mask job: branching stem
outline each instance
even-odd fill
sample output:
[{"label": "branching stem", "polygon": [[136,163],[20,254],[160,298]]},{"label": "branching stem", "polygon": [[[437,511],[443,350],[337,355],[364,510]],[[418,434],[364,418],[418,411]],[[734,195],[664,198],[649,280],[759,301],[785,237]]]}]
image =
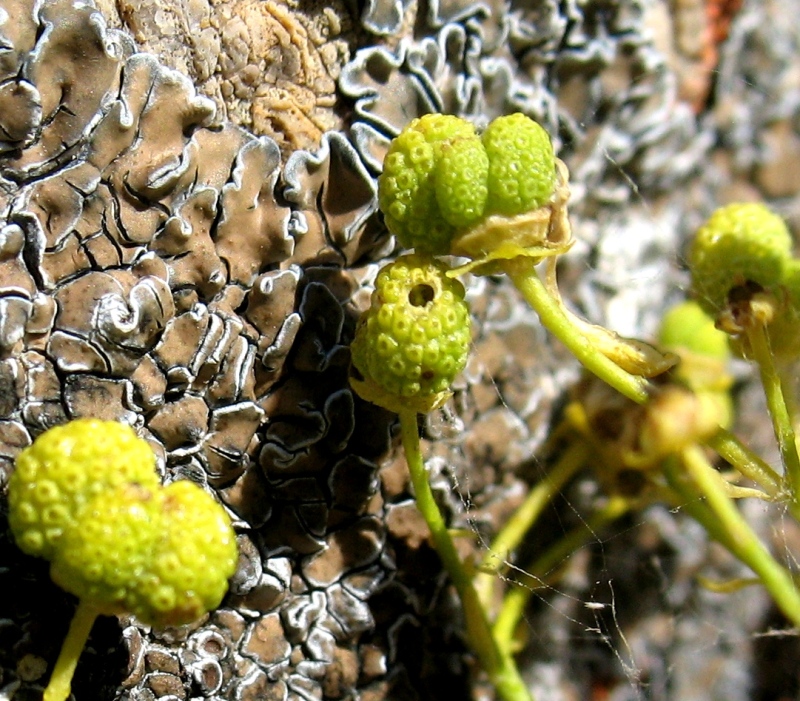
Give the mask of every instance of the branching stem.
[{"label": "branching stem", "polygon": [[[698,492],[704,499],[712,518],[704,518],[700,521],[710,534],[755,572],[780,609],[796,626],[800,627],[800,593],[790,573],[774,559],[742,515],[731,498],[727,495],[723,478],[715,468],[709,463],[700,447],[693,446],[683,450],[680,456],[680,463]],[[673,459],[666,467],[671,484],[675,485],[680,479]]]},{"label": "branching stem", "polygon": [[518,582],[509,590],[504,599],[502,608],[494,624],[494,634],[498,642],[505,650],[512,651],[514,646],[514,636],[529,601],[534,592],[542,587],[562,565],[602,528],[618,519],[630,510],[634,504],[629,500],[620,496],[615,496],[580,526],[574,529],[561,538],[528,567],[517,571]]},{"label": "branching stem", "polygon": [[645,378],[630,374],[600,352],[570,320],[562,307],[560,300],[554,298],[536,272],[533,260],[529,258],[519,258],[505,262],[504,269],[506,273],[527,301],[539,316],[543,325],[571,351],[584,367],[618,391],[640,405],[647,401],[649,384]]},{"label": "branching stem", "polygon": [[491,597],[492,586],[498,573],[504,573],[508,568],[508,559],[529,533],[545,507],[551,502],[564,486],[584,464],[588,454],[588,447],[584,441],[576,440],[571,442],[554,466],[529,492],[526,498],[495,538],[486,554],[480,567],[480,573],[476,578],[475,585],[484,604],[488,608]]}]

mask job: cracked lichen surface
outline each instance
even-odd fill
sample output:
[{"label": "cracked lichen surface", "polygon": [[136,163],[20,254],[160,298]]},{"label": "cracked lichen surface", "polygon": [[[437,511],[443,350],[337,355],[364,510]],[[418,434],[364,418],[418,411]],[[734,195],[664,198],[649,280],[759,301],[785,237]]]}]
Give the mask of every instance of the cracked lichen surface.
[{"label": "cracked lichen surface", "polygon": [[[441,110],[463,115],[482,127],[496,115],[521,110],[546,126],[571,171],[577,243],[563,270],[564,291],[592,317],[632,336],[648,333],[680,277],[673,260],[683,233],[728,192],[752,187],[748,173],[797,220],[796,199],[767,156],[796,142],[798,83],[787,58],[793,30],[759,25],[757,10],[746,8],[722,47],[717,102],[697,120],[694,93],[686,93],[679,57],[700,55],[673,26],[688,27],[695,15],[672,15],[666,2],[511,3],[450,1],[374,0],[365,3],[104,1],[94,5],[70,0],[0,0],[0,478],[5,482],[17,453],[49,426],[83,415],[128,422],[153,446],[163,480],[193,479],[229,509],[237,529],[241,559],[223,607],[191,627],[153,631],[130,619],[101,621],[78,668],[74,691],[79,699],[361,699],[470,698],[469,661],[460,638],[460,614],[412,500],[403,460],[392,453],[394,417],[355,398],[347,386],[349,343],[382,259],[394,250],[376,211],[375,180],[388,139],[422,112]],[[505,281],[467,280],[475,324],[474,353],[445,410],[429,416],[423,427],[433,486],[452,524],[475,533],[458,544],[477,554],[545,468],[533,457],[547,435],[553,412],[579,373]],[[607,647],[582,635],[597,622],[582,605],[605,595],[591,582],[612,579],[622,592],[645,563],[660,558],[678,583],[650,616],[619,600],[622,634],[647,652],[633,662],[658,685],[669,668],[681,689],[703,675],[686,667],[697,622],[684,616],[681,631],[663,632],[669,606],[700,606],[691,581],[705,548],[665,513],[654,513],[623,538],[594,545],[612,564],[595,579],[589,556],[581,557],[532,621],[527,671],[541,686],[585,696],[595,681],[570,650],[577,647],[629,693],[636,686],[617,665],[618,637]],[[43,563],[22,558],[4,535],[0,589],[17,592],[0,610],[1,682],[20,699],[38,698],[72,606],[50,582]],[[585,481],[568,494],[557,533],[593,498]],[[720,664],[723,671],[745,666],[750,647],[743,643]],[[743,606],[704,614],[719,627]],[[759,604],[734,633],[755,628]],[[774,70],[756,70],[761,54]]]},{"label": "cracked lichen surface", "polygon": [[274,138],[286,155],[297,148],[317,148],[324,132],[343,126],[337,107],[336,82],[342,67],[348,60],[360,29],[347,3],[300,0],[238,0],[165,3],[159,0],[105,0],[98,4],[111,26],[128,29],[139,49],[158,55],[164,63],[190,77],[199,93],[213,99],[218,108],[217,118],[231,121],[256,133]]},{"label": "cracked lichen surface", "polygon": [[[109,28],[90,5],[59,0],[38,5],[24,3],[3,18],[4,84],[16,100],[13,111],[3,112],[3,204],[0,348],[2,469],[7,478],[17,452],[49,427],[83,415],[129,422],[154,448],[165,481],[188,477],[208,490],[230,511],[239,532],[242,560],[223,608],[192,628],[148,633],[135,623],[124,629],[130,660],[115,679],[132,699],[191,693],[229,698],[275,698],[324,680],[334,696],[342,696],[359,681],[357,655],[360,634],[374,626],[367,598],[388,575],[377,495],[377,464],[388,449],[391,418],[356,401],[347,388],[348,350],[356,310],[351,300],[361,281],[349,268],[387,248],[375,222],[374,184],[347,141],[337,133],[317,134],[318,148],[282,160],[278,143],[218,118],[213,101],[197,93],[188,79],[148,54],[137,53],[129,36]],[[99,688],[77,677],[77,694],[100,699]],[[53,650],[32,643],[26,654],[49,658]],[[342,667],[339,683],[325,675],[334,663]],[[17,653],[10,652],[3,665],[17,668]],[[23,622],[17,632],[23,640],[30,633]],[[26,673],[26,685],[44,681]]]}]

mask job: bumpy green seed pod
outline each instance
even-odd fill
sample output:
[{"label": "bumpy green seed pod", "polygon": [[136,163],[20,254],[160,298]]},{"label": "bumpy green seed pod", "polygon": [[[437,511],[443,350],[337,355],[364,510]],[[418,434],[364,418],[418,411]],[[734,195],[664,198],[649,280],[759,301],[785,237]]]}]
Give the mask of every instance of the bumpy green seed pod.
[{"label": "bumpy green seed pod", "polygon": [[[457,225],[447,219],[437,200],[436,175],[443,145],[462,140],[479,142],[473,126],[465,120],[451,115],[430,114],[414,120],[392,141],[384,161],[383,171],[378,181],[379,204],[389,230],[395,235],[402,246],[433,254],[446,254]],[[464,216],[469,216],[469,209],[454,203],[446,203],[447,212],[455,215],[456,221],[463,221]],[[463,200],[465,196],[460,189],[457,193],[447,175],[440,186],[444,196],[451,190],[457,199]],[[471,168],[476,161],[474,151],[465,154],[458,146],[459,161]],[[466,180],[481,184],[474,176],[468,175]]]},{"label": "bumpy green seed pod", "polygon": [[75,520],[66,527],[52,561],[51,576],[54,582],[83,601],[90,602],[99,613],[110,615],[132,611],[132,603],[143,575],[151,565],[154,547],[161,529],[161,514],[163,498],[160,489],[150,490],[134,484],[126,484],[109,489],[97,495],[86,504]]},{"label": "bumpy green seed pod", "polygon": [[782,280],[784,268],[791,256],[792,238],[783,220],[761,203],[738,203],[725,206],[715,211],[705,225],[699,229],[690,247],[688,259],[694,295],[701,307],[709,314],[715,317],[727,307],[729,291],[747,283],[754,283],[770,291]]},{"label": "bumpy green seed pod", "polygon": [[459,138],[441,144],[435,171],[435,189],[437,202],[443,218],[456,229],[468,227],[483,217],[488,194],[487,181],[489,165],[488,157],[478,136]]},{"label": "bumpy green seed pod", "polygon": [[402,257],[382,269],[377,277],[371,307],[362,315],[351,349],[354,372],[350,382],[362,397],[391,410],[413,409],[423,413],[431,410],[447,399],[451,383],[466,364],[470,340],[469,312],[464,299],[464,288],[459,282],[446,276],[447,268],[444,264],[422,255],[416,254]]},{"label": "bumpy green seed pod", "polygon": [[540,125],[521,113],[500,117],[492,121],[482,135],[482,142],[489,159],[487,214],[501,214],[505,216],[514,216],[542,206],[548,201],[553,193],[556,181],[555,157],[550,137]]},{"label": "bumpy green seed pod", "polygon": [[134,592],[130,610],[142,621],[158,626],[185,624],[198,619],[205,613],[218,607],[227,589],[229,579],[235,571],[238,556],[235,535],[228,517],[223,508],[199,486],[183,479],[162,489],[160,533],[150,554],[150,560]]},{"label": "bumpy green seed pod", "polygon": [[19,547],[26,553],[50,559],[67,524],[74,520],[85,504],[100,492],[120,485],[134,483],[148,489],[155,489],[159,484],[154,455],[148,444],[137,436],[131,427],[117,422],[92,419],[79,419],[46,431],[18,456],[15,470],[9,481],[9,524]]}]

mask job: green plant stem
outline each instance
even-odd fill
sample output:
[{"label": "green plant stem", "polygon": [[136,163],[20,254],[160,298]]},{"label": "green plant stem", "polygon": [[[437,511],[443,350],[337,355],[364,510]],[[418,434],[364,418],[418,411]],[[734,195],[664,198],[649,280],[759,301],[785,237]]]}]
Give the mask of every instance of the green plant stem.
[{"label": "green plant stem", "polygon": [[645,378],[630,374],[596,349],[590,342],[572,323],[565,312],[560,301],[550,294],[536,272],[533,258],[519,258],[504,262],[504,270],[526,300],[537,313],[545,327],[568,348],[587,369],[618,391],[636,403],[642,404],[647,401],[649,384]]},{"label": "green plant stem", "polygon": [[429,484],[422,457],[415,411],[400,411],[402,441],[416,498],[416,503],[428,526],[437,551],[459,595],[464,610],[468,640],[490,680],[504,701],[532,701],[532,696],[520,675],[512,656],[497,645],[484,609],[470,578],[458,554],[437,504]]},{"label": "green plant stem", "polygon": [[525,500],[514,513],[493,541],[479,568],[480,572],[475,579],[475,587],[485,608],[489,609],[492,589],[497,575],[508,570],[508,557],[520,544],[531,529],[543,510],[559,492],[562,488],[583,465],[588,455],[588,447],[583,440],[574,440],[567,447],[554,466],[529,492]]},{"label": "green plant stem", "polygon": [[81,601],[78,605],[70,625],[47,687],[44,692],[43,701],[66,701],[71,692],[71,683],[78,660],[83,650],[95,620],[99,612],[91,605]]},{"label": "green plant stem", "polygon": [[726,429],[721,428],[716,434],[706,441],[706,445],[712,448],[738,471],[744,476],[759,485],[773,501],[785,504],[795,519],[800,523],[800,502],[792,496],[790,489],[785,480],[767,463],[746,446],[735,436]]},{"label": "green plant stem", "polygon": [[495,637],[502,648],[507,651],[513,651],[515,634],[530,599],[534,592],[541,587],[546,580],[591,538],[602,528],[621,517],[632,508],[632,501],[620,496],[614,496],[599,510],[590,517],[585,523],[569,532],[546,551],[531,565],[523,570],[518,570],[518,580],[505,596],[502,607],[493,627]]},{"label": "green plant stem", "polygon": [[710,508],[705,500],[697,491],[694,485],[688,481],[681,466],[675,458],[664,461],[663,472],[668,485],[663,488],[661,496],[665,502],[687,513],[702,526],[711,537],[732,552],[735,546],[728,531],[724,529],[722,525]]},{"label": "green plant stem", "polygon": [[800,462],[794,429],[784,396],[781,380],[776,368],[766,329],[763,324],[757,324],[747,329],[747,337],[752,351],[753,359],[758,365],[770,415],[784,465],[791,495],[794,501],[800,500]]},{"label": "green plant stem", "polygon": [[[790,573],[774,559],[736,507],[734,501],[726,494],[724,480],[717,470],[709,463],[700,447],[693,446],[683,450],[680,455],[680,463],[708,507],[724,536],[715,535],[716,529],[708,529],[708,523],[703,522],[709,533],[728,549],[757,575],[779,608],[796,626],[800,627],[800,594]],[[676,480],[674,464],[669,467],[672,471],[672,483]]]},{"label": "green plant stem", "polygon": [[713,449],[744,476],[759,485],[770,497],[779,498],[782,491],[782,483],[781,476],[773,470],[771,466],[739,441],[736,437],[726,429],[720,428],[718,432],[704,442]]},{"label": "green plant stem", "polygon": [[788,362],[784,360],[782,363],[776,364],[776,371],[781,383],[784,398],[786,402],[788,412],[796,435],[800,432],[800,398],[797,393],[800,386],[796,378],[797,371],[795,362]]}]

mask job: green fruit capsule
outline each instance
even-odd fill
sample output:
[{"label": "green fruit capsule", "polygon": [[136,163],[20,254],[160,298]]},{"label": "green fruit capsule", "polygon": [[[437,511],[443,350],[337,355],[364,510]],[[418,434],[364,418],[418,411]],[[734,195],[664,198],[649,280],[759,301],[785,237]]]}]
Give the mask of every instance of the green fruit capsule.
[{"label": "green fruit capsule", "polygon": [[381,270],[376,280],[370,308],[362,314],[352,346],[353,386],[362,397],[396,412],[407,407],[426,412],[449,396],[449,388],[456,375],[463,369],[467,361],[470,339],[469,313],[464,298],[464,289],[460,282],[447,277],[445,265],[426,256],[415,254],[401,257]]},{"label": "green fruit capsule", "polygon": [[506,216],[514,216],[538,208],[547,203],[554,191],[556,180],[555,157],[550,137],[540,125],[521,113],[495,118],[482,135],[482,141],[489,160],[487,214],[500,214]]},{"label": "green fruit capsule", "polygon": [[719,208],[697,232],[689,250],[688,261],[692,277],[692,289],[698,303],[710,315],[716,317],[726,308],[730,291],[752,282],[768,290],[773,289],[782,279],[784,268],[790,259],[792,248],[792,238],[783,220],[761,203],[736,203]]},{"label": "green fruit capsule", "polygon": [[61,588],[88,602],[100,613],[111,615],[132,611],[131,605],[143,575],[151,564],[153,550],[161,529],[161,488],[152,491],[134,484],[125,484],[103,491],[88,502],[75,520],[66,527],[52,561],[51,577]]}]

